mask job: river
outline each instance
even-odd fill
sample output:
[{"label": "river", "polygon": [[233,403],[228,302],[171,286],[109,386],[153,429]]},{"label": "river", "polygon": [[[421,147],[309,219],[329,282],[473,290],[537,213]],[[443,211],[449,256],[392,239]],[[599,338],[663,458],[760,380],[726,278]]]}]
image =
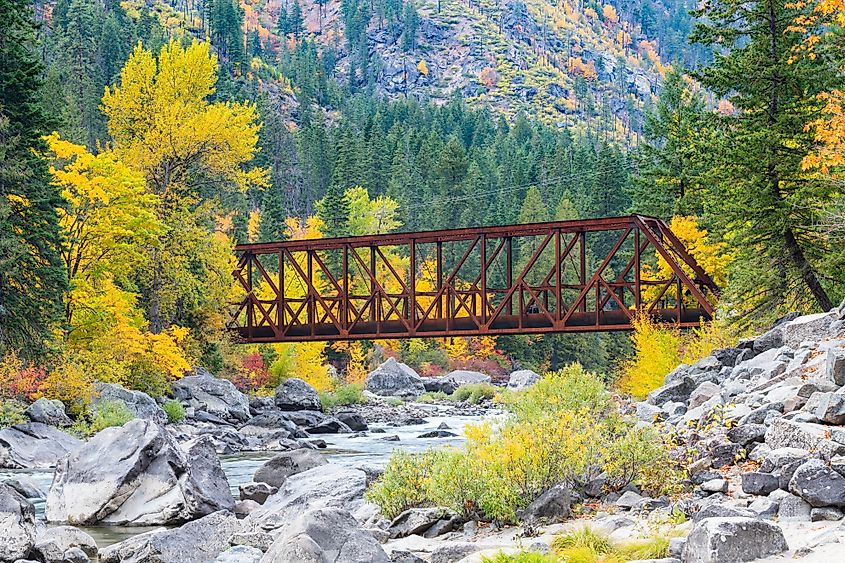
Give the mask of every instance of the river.
[{"label": "river", "polygon": [[[479,422],[483,417],[477,416],[459,416],[443,414],[443,408],[435,405],[414,405],[430,411],[425,424],[399,427],[381,424],[370,424],[370,431],[361,437],[351,434],[329,434],[316,436],[327,442],[327,448],[319,450],[332,462],[348,465],[365,463],[384,466],[393,450],[400,449],[410,452],[423,451],[434,446],[459,445],[465,440],[464,429],[466,425]],[[221,456],[221,465],[226,475],[235,499],[239,498],[239,485],[251,481],[255,470],[278,452],[250,452]],[[81,527],[94,538],[101,549],[140,533],[161,527],[93,526]],[[51,484],[53,476],[53,470],[0,470],[0,483],[5,479],[24,476],[30,479],[46,494]],[[453,438],[418,438],[421,434],[437,429],[443,422],[458,436]],[[45,499],[33,499],[37,518],[44,521]],[[398,435],[400,441],[384,441],[384,436]]]}]

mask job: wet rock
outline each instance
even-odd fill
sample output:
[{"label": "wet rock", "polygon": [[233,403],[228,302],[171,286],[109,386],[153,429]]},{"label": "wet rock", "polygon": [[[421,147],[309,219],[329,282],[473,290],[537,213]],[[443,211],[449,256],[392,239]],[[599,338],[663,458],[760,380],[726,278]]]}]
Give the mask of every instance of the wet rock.
[{"label": "wet rock", "polygon": [[19,559],[23,559],[27,556],[34,544],[36,535],[35,518],[35,511],[33,505],[16,491],[5,484],[0,484],[0,561],[11,562]]},{"label": "wet rock", "polygon": [[789,548],[780,528],[770,523],[749,518],[735,517],[708,518],[698,522],[688,536],[684,549],[684,563],[732,563],[749,561],[782,553]]},{"label": "wet rock", "polygon": [[213,561],[218,555],[229,547],[228,538],[240,530],[240,524],[235,515],[227,511],[219,511],[185,524],[178,528],[148,532],[136,536],[100,550],[100,563],[145,563],[149,562],[186,563],[195,563],[199,561]]},{"label": "wet rock", "polygon": [[742,474],[742,490],[746,493],[756,495],[767,495],[775,490],[779,489],[778,477],[772,474],[757,472],[747,472]]},{"label": "wet rock", "polygon": [[21,469],[46,468],[54,467],[59,460],[70,453],[77,451],[82,444],[80,440],[51,426],[37,422],[31,422],[14,426],[0,430],[0,468]]},{"label": "wet rock", "polygon": [[65,412],[65,407],[61,400],[51,400],[41,397],[27,407],[24,412],[32,422],[37,422],[53,426],[68,426],[72,424],[72,421]]},{"label": "wet rock", "polygon": [[379,440],[383,441],[392,442],[396,442],[400,441],[400,437],[397,435],[389,435],[379,438]]},{"label": "wet rock", "polygon": [[789,483],[789,490],[794,494],[800,497],[814,507],[838,506],[845,506],[845,478],[818,459],[812,459],[802,464],[794,473]]},{"label": "wet rock", "polygon": [[345,467],[334,464],[327,464],[288,477],[277,493],[269,497],[263,506],[253,512],[244,520],[245,528],[257,531],[270,531],[281,527],[310,508],[319,507],[334,507],[353,510],[363,503],[363,496],[367,482],[366,473],[359,469]]},{"label": "wet rock", "polygon": [[94,384],[95,396],[91,403],[91,408],[94,412],[100,403],[106,401],[110,402],[117,401],[123,402],[126,406],[136,417],[152,421],[164,425],[167,421],[167,415],[154,399],[147,394],[140,391],[129,390],[118,384],[98,382]]},{"label": "wet rock", "polygon": [[450,431],[442,430],[434,430],[429,432],[424,433],[418,436],[418,438],[444,438],[455,437],[458,435]]},{"label": "wet rock", "polygon": [[571,505],[571,490],[564,484],[557,484],[543,493],[528,505],[525,509],[523,519],[528,522],[536,522],[540,521],[557,522],[569,518]]},{"label": "wet rock", "polygon": [[384,396],[394,396],[406,399],[415,399],[426,392],[423,380],[413,369],[404,364],[397,362],[394,358],[390,358],[369,374],[366,381],[367,390],[377,395]]},{"label": "wet rock", "polygon": [[401,513],[392,520],[387,530],[391,539],[406,537],[412,535],[421,535],[442,518],[444,514],[443,509],[437,508],[411,508]]},{"label": "wet rock", "polygon": [[275,403],[278,408],[287,411],[322,411],[322,406],[317,391],[310,385],[304,381],[298,378],[291,378],[282,382],[277,388],[275,394]]},{"label": "wet rock", "polygon": [[225,476],[209,441],[201,439],[188,445],[184,451],[163,427],[144,419],[134,419],[123,426],[108,428],[95,435],[83,446],[59,462],[47,500],[46,514],[48,521],[76,524],[104,523],[108,524],[149,525],[180,523],[223,509],[231,509],[234,502]]},{"label": "wet rock", "polygon": [[263,504],[270,495],[275,494],[278,490],[278,488],[267,483],[261,482],[250,482],[239,485],[240,500],[251,500],[256,502],[259,504]]},{"label": "wet rock", "polygon": [[541,379],[541,376],[532,370],[518,370],[511,373],[509,379],[507,386],[507,389],[513,391],[519,391],[524,389],[533,385]]},{"label": "wet rock", "polygon": [[256,470],[254,477],[254,482],[265,483],[273,487],[280,488],[290,476],[327,464],[325,457],[314,450],[303,448],[281,453],[273,457]]},{"label": "wet rock", "polygon": [[59,526],[48,528],[38,535],[33,551],[36,558],[47,563],[61,563],[67,559],[66,552],[74,548],[80,549],[87,558],[95,558],[98,553],[98,547],[95,541],[88,533],[71,526]]},{"label": "wet rock", "polygon": [[194,408],[198,411],[204,411],[228,421],[241,422],[247,421],[251,416],[248,398],[235,387],[230,381],[213,377],[210,373],[203,369],[197,369],[194,375],[184,377],[174,382],[173,387],[174,396],[188,406]]},{"label": "wet rock", "polygon": [[294,561],[321,563],[353,563],[366,561],[370,563],[390,563],[389,559],[382,548],[372,535],[360,528],[354,518],[347,511],[336,508],[319,508],[313,510],[309,510],[297,517],[281,530],[276,539],[262,559],[262,563],[288,563]]},{"label": "wet rock", "polygon": [[368,426],[364,418],[360,414],[353,412],[342,412],[335,413],[337,419],[348,427],[353,431],[368,431]]},{"label": "wet rock", "polygon": [[336,418],[334,417],[328,417],[319,423],[305,428],[306,432],[310,434],[325,434],[348,433],[352,431],[348,426]]}]

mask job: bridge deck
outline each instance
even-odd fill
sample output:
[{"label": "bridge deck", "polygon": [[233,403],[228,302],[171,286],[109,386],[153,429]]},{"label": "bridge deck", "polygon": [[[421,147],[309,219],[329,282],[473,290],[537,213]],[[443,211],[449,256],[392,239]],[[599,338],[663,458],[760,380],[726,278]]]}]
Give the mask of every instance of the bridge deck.
[{"label": "bridge deck", "polygon": [[719,290],[662,221],[640,215],[553,223],[239,245],[239,263],[234,275],[245,292],[234,308],[230,329],[246,342],[260,342],[466,336],[508,334],[628,330],[637,311],[680,326],[694,326],[715,314],[709,297]]}]

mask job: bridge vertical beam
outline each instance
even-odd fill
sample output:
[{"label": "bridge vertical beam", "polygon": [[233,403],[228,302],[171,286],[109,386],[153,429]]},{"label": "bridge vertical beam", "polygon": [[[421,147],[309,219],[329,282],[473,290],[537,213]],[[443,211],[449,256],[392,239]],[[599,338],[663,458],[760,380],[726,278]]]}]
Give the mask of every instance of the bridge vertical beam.
[{"label": "bridge vertical beam", "polygon": [[313,281],[314,280],[313,269],[313,254],[314,250],[306,250],[307,278],[306,282],[308,287],[307,296],[307,317],[311,332],[312,337],[316,335],[316,324],[315,320],[316,316],[316,292]]},{"label": "bridge vertical beam", "polygon": [[642,305],[641,286],[641,268],[640,257],[641,253],[640,234],[640,230],[638,226],[635,231],[635,248],[634,253],[635,287],[635,310],[639,311]]},{"label": "bridge vertical beam", "polygon": [[247,273],[248,297],[249,301],[247,307],[247,311],[248,333],[250,338],[252,338],[254,334],[253,332],[254,328],[254,300],[255,300],[253,284],[253,267],[252,260],[254,259],[254,255],[250,253],[247,258]]},{"label": "bridge vertical beam", "polygon": [[480,253],[481,265],[480,263],[481,285],[481,300],[480,298],[482,313],[481,317],[482,323],[482,330],[486,332],[486,326],[488,314],[487,299],[487,238],[486,234],[482,234],[480,240],[481,246]]},{"label": "bridge vertical beam", "polygon": [[348,273],[349,267],[348,255],[349,251],[349,244],[343,244],[342,267],[342,288],[343,294],[339,302],[341,308],[340,313],[341,319],[342,333],[348,336],[349,326],[348,314],[349,308],[349,277]]},{"label": "bridge vertical beam", "polygon": [[278,282],[277,286],[278,290],[277,299],[277,327],[281,333],[285,324],[285,292],[284,269],[284,252],[280,249],[277,256],[278,264]]},{"label": "bridge vertical beam", "polygon": [[556,291],[555,298],[556,304],[555,321],[555,325],[559,327],[562,317],[562,276],[561,265],[562,255],[561,257],[562,235],[561,230],[557,228],[555,235],[555,267]]},{"label": "bridge vertical beam", "polygon": [[[507,235],[506,240],[506,276],[507,286],[506,290],[509,290],[513,285],[513,250],[512,237]],[[513,304],[512,293],[508,293],[506,296],[508,301],[507,306],[508,315],[513,316]]]},{"label": "bridge vertical beam", "polygon": [[443,262],[442,241],[437,240],[436,245],[436,286],[437,295],[436,314],[438,319],[443,319],[443,310],[442,306],[443,302]]},{"label": "bridge vertical beam", "polygon": [[[580,291],[583,292],[586,287],[587,272],[586,271],[586,234],[582,229],[578,234],[580,243],[579,246],[579,258],[580,262],[579,267],[580,270],[579,275],[579,282],[581,286]],[[586,299],[582,302],[580,302],[579,307],[581,312],[586,312]]]},{"label": "bridge vertical beam", "polygon": [[416,324],[416,242],[414,238],[411,238],[409,245],[409,304],[410,310],[409,317],[412,334],[415,330]]}]

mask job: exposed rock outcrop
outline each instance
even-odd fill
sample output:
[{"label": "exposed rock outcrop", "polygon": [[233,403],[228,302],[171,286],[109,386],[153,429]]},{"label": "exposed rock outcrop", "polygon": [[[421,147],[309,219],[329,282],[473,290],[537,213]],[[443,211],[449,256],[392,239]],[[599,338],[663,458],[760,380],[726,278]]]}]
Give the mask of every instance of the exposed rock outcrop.
[{"label": "exposed rock outcrop", "polygon": [[228,380],[215,378],[204,369],[197,368],[194,375],[184,377],[173,383],[173,394],[187,406],[201,412],[205,412],[230,422],[244,422],[251,417],[248,398],[242,393]]},{"label": "exposed rock outcrop", "polygon": [[366,382],[367,390],[378,395],[399,397],[405,399],[415,399],[426,392],[423,379],[411,368],[403,363],[397,362],[394,358],[390,358],[368,374]]},{"label": "exposed rock outcrop", "polygon": [[21,469],[46,468],[55,466],[61,458],[78,450],[83,443],[76,438],[51,426],[38,422],[31,422],[14,426],[0,430],[0,468]]},{"label": "exposed rock outcrop", "polygon": [[21,559],[25,559],[34,545],[36,536],[35,513],[33,505],[16,491],[4,484],[0,484],[0,561],[11,562]]},{"label": "exposed rock outcrop", "polygon": [[159,424],[164,424],[168,421],[165,413],[155,400],[145,393],[133,390],[128,390],[118,384],[97,382],[95,385],[95,397],[92,401],[91,408],[96,411],[97,405],[104,401],[122,401],[126,406],[136,417],[152,421]]}]

